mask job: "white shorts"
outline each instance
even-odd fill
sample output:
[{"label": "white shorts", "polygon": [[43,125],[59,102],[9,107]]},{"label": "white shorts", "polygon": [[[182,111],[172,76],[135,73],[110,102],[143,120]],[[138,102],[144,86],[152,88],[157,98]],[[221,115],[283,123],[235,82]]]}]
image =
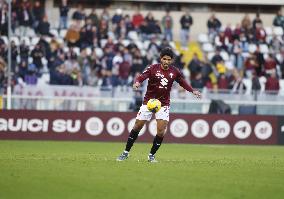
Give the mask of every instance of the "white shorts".
[{"label": "white shorts", "polygon": [[[140,120],[144,120],[149,121],[151,120],[153,113],[149,111],[146,105],[142,105],[140,108],[140,109],[137,115],[136,119]],[[169,111],[170,107],[168,106],[164,106],[156,113],[155,114],[155,118],[158,119],[169,121]]]}]

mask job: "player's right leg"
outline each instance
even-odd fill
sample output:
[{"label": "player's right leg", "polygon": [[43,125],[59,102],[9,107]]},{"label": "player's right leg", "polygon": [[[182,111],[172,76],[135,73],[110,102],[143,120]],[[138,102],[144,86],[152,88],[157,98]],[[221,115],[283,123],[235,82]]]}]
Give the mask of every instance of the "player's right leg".
[{"label": "player's right leg", "polygon": [[139,112],[138,112],[134,126],[131,131],[128,138],[124,152],[117,158],[117,161],[122,161],[127,159],[129,155],[129,152],[137,138],[140,131],[143,127],[146,122],[150,120],[152,116],[152,112],[151,112],[148,110],[146,105],[142,105],[140,108]]},{"label": "player's right leg", "polygon": [[126,160],[129,156],[129,152],[131,149],[133,145],[137,138],[140,131],[143,127],[147,120],[139,120],[137,118],[135,124],[128,137],[127,143],[126,144],[125,149],[121,155],[117,158],[117,161],[121,161]]}]

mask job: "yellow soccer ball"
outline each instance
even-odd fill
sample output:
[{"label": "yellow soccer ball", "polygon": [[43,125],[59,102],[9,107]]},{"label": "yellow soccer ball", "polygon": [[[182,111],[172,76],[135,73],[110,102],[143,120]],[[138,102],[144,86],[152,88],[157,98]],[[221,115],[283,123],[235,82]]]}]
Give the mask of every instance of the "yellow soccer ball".
[{"label": "yellow soccer ball", "polygon": [[157,99],[151,99],[147,102],[147,106],[148,110],[154,113],[158,112],[161,108],[161,102]]}]

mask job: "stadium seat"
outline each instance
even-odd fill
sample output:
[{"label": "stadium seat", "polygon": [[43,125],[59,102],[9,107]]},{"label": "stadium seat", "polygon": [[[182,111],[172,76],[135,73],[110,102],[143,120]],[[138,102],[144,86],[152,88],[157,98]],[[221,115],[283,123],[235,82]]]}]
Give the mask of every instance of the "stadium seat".
[{"label": "stadium seat", "polygon": [[260,52],[264,54],[267,53],[269,53],[269,49],[267,45],[265,44],[260,44],[259,48],[260,46]]},{"label": "stadium seat", "polygon": [[27,31],[26,37],[27,36],[31,38],[36,36],[35,31],[34,30],[29,28]]},{"label": "stadium seat", "polygon": [[64,40],[61,38],[57,37],[56,40],[58,43],[62,45],[63,43],[64,45]]},{"label": "stadium seat", "polygon": [[100,42],[101,48],[104,48],[107,42],[107,39],[101,39]]},{"label": "stadium seat", "polygon": [[274,27],[273,29],[273,33],[278,36],[282,36],[283,35],[283,31],[282,27]]},{"label": "stadium seat", "polygon": [[24,41],[27,46],[30,46],[31,42],[29,37],[22,37],[20,42],[22,43]]},{"label": "stadium seat", "polygon": [[225,65],[228,70],[231,70],[235,68],[233,62],[229,60],[230,61],[225,61]]},{"label": "stadium seat", "polygon": [[280,88],[279,93],[280,95],[284,95],[284,79],[280,79],[279,82]]},{"label": "stadium seat", "polygon": [[128,46],[130,44],[130,40],[126,39],[125,38],[122,42],[122,43],[124,46]]},{"label": "stadium seat", "polygon": [[268,26],[269,27],[266,27],[264,28],[267,35],[268,36],[270,36],[274,33],[273,32],[272,28]]},{"label": "stadium seat", "polygon": [[80,55],[80,48],[78,47],[74,47],[73,50],[74,54],[75,52],[77,56]]},{"label": "stadium seat", "polygon": [[65,36],[67,32],[67,30],[65,29],[61,29],[59,33],[59,35],[61,38],[65,38]]},{"label": "stadium seat", "polygon": [[139,40],[139,37],[137,32],[135,31],[130,31],[128,32],[128,36],[131,40],[135,41]]},{"label": "stadium seat", "polygon": [[59,35],[57,30],[55,29],[50,29],[50,33],[56,37],[60,36]]},{"label": "stadium seat", "polygon": [[224,61],[228,61],[229,59],[229,54],[225,51],[221,51],[220,54]]},{"label": "stadium seat", "polygon": [[16,46],[19,46],[20,42],[18,37],[14,36],[12,38],[11,36],[11,41],[14,41]]},{"label": "stadium seat", "polygon": [[214,48],[212,44],[210,43],[204,43],[202,46],[203,51],[208,52],[213,52],[214,50]]},{"label": "stadium seat", "polygon": [[1,38],[7,46],[8,43],[8,37],[6,36],[1,36]]},{"label": "stadium seat", "polygon": [[143,40],[143,49],[148,49],[148,47],[150,43],[150,41],[149,40],[145,40],[144,42]]},{"label": "stadium seat", "polygon": [[38,37],[33,37],[31,41],[31,45],[35,46],[39,41],[41,39]]},{"label": "stadium seat", "polygon": [[207,55],[208,60],[211,60],[215,54],[215,52],[209,52]]},{"label": "stadium seat", "polygon": [[254,53],[256,50],[256,45],[254,44],[249,44],[248,50],[250,53]]},{"label": "stadium seat", "polygon": [[63,49],[64,53],[70,52],[69,51],[69,47],[67,46],[66,45]]},{"label": "stadium seat", "polygon": [[246,88],[246,90],[245,94],[250,94],[252,90],[252,83],[251,79],[243,79],[243,82]]},{"label": "stadium seat", "polygon": [[198,35],[198,42],[203,43],[208,43],[209,42],[209,38],[207,34],[203,33],[202,33]]},{"label": "stadium seat", "polygon": [[143,43],[141,41],[137,40],[136,39],[135,43],[139,49],[143,49]]},{"label": "stadium seat", "polygon": [[86,48],[86,54],[89,56],[93,55],[92,54],[92,49],[90,48]]},{"label": "stadium seat", "polygon": [[265,84],[267,80],[266,77],[262,76],[259,78],[259,80],[261,88],[262,93],[264,90],[265,92]]},{"label": "stadium seat", "polygon": [[275,56],[278,61],[281,62],[282,60],[283,59],[284,59],[284,57],[281,57],[283,56],[279,53],[278,52]]},{"label": "stadium seat", "polygon": [[102,49],[97,47],[96,49],[95,47],[95,52],[97,57],[100,58],[104,55],[103,50]]}]

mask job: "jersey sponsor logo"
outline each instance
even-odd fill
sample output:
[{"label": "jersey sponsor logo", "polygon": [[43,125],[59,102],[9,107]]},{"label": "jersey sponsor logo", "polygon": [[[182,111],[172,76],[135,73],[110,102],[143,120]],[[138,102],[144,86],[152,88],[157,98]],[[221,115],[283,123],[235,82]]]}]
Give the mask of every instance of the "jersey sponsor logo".
[{"label": "jersey sponsor logo", "polygon": [[170,78],[173,78],[173,73],[168,74],[170,75]]}]

